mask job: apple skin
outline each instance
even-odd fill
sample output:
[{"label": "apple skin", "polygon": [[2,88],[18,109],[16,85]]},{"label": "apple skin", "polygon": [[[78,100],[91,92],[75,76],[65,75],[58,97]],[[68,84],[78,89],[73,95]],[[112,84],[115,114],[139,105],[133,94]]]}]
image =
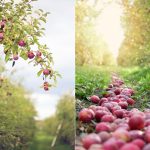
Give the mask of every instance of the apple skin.
[{"label": "apple skin", "polygon": [[120,150],[140,150],[140,149],[137,145],[130,143],[125,144],[124,146],[122,146]]},{"label": "apple skin", "polygon": [[132,140],[139,139],[144,139],[144,136],[143,131],[139,130],[132,130],[130,131],[129,132],[130,136]]},{"label": "apple skin", "polygon": [[116,118],[112,115],[107,114],[109,115],[104,115],[101,119],[102,122],[113,122],[115,119]]},{"label": "apple skin", "polygon": [[95,112],[95,118],[97,122],[100,122],[101,118],[105,115],[109,113],[107,111],[99,110]]},{"label": "apple skin", "polygon": [[5,26],[5,23],[6,22],[2,21],[0,23],[0,27],[2,30]]},{"label": "apple skin", "polygon": [[101,122],[97,124],[96,127],[96,132],[98,133],[102,131],[106,131],[109,132],[110,130],[110,125],[109,124],[104,122]]},{"label": "apple skin", "polygon": [[144,128],[145,122],[143,116],[139,115],[132,115],[134,116],[130,116],[132,117],[130,118],[128,123],[131,130],[142,129]]},{"label": "apple skin", "polygon": [[13,60],[18,60],[19,58],[20,57],[16,54],[13,55]]},{"label": "apple skin", "polygon": [[97,134],[93,133],[90,134],[82,138],[82,140],[81,140],[84,148],[89,149],[91,145],[96,144],[100,144],[101,143],[101,139],[100,138]]},{"label": "apple skin", "polygon": [[140,139],[136,139],[131,142],[136,145],[141,149],[143,148],[145,144],[146,144],[144,140]]},{"label": "apple skin", "polygon": [[117,129],[116,131],[112,133],[113,137],[118,138],[116,139],[121,139],[122,141],[127,142],[131,140],[129,139],[131,139],[128,131],[124,129]]},{"label": "apple skin", "polygon": [[117,95],[119,95],[121,92],[122,91],[118,88],[114,90],[114,93]]},{"label": "apple skin", "polygon": [[29,59],[33,59],[35,56],[33,52],[31,51],[30,50],[27,54]]},{"label": "apple skin", "polygon": [[150,150],[150,144],[147,144],[147,146],[146,144],[142,150]]},{"label": "apple skin", "polygon": [[23,47],[27,44],[23,41],[25,40],[20,40],[18,43],[19,46]]},{"label": "apple skin", "polygon": [[120,105],[122,109],[127,109],[128,105],[128,103],[126,102],[119,102],[118,104]]},{"label": "apple skin", "polygon": [[36,54],[37,57],[39,57],[43,54],[39,51],[37,51]]},{"label": "apple skin", "polygon": [[124,110],[120,109],[121,110],[116,110],[112,113],[118,118],[123,118],[124,114]]},{"label": "apple skin", "polygon": [[100,136],[102,143],[106,141],[111,138],[111,134],[105,131],[102,131],[97,134]]},{"label": "apple skin", "polygon": [[88,150],[103,150],[102,145],[98,144],[92,144]]},{"label": "apple skin", "polygon": [[148,127],[147,130],[145,132],[144,136],[144,140],[148,143],[150,143],[150,129]]},{"label": "apple skin", "polygon": [[117,139],[113,138],[110,138],[110,139],[105,142],[104,142],[103,146],[104,150],[120,150],[117,148],[119,148],[117,144]]},{"label": "apple skin", "polygon": [[101,105],[105,102],[108,102],[108,99],[106,98],[101,98],[100,103],[99,101],[99,105]]},{"label": "apple skin", "polygon": [[4,37],[4,35],[1,31],[0,35],[0,39],[1,41]]},{"label": "apple skin", "polygon": [[134,105],[135,103],[135,102],[132,98],[128,98],[127,101],[128,104],[130,105]]},{"label": "apple skin", "polygon": [[47,91],[49,90],[49,87],[48,86],[44,86],[44,90]]},{"label": "apple skin", "polygon": [[90,109],[84,108],[86,109],[82,109],[79,113],[79,117],[78,115],[80,121],[84,122],[85,123],[91,122],[91,121],[94,117],[94,112]]},{"label": "apple skin", "polygon": [[100,102],[100,98],[96,95],[94,95],[90,97],[90,101],[97,104]]},{"label": "apple skin", "polygon": [[44,69],[43,72],[44,75],[49,75],[50,74],[50,70],[48,69]]}]

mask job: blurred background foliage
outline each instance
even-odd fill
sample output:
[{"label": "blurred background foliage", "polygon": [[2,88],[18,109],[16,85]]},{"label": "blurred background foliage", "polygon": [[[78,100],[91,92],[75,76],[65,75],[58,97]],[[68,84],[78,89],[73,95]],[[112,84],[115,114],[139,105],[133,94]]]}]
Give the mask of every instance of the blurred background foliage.
[{"label": "blurred background foliage", "polygon": [[[74,149],[75,135],[75,106],[74,95],[73,97],[70,93],[63,96],[62,96],[56,107],[56,113],[52,116],[42,121],[37,121],[37,130],[35,138],[33,143],[31,147],[31,150],[47,150],[51,149],[60,150],[72,150]],[[57,138],[53,148],[51,148],[51,144],[56,136],[57,135]],[[59,125],[61,125],[61,127],[58,133],[59,134],[56,134]]]},{"label": "blurred background foliage", "polygon": [[102,8],[100,7],[96,7],[99,5],[99,1],[97,0],[93,1],[93,5],[92,3],[91,5],[89,0],[77,0],[75,8],[76,8],[76,19],[75,23],[76,27],[76,39],[75,43],[76,47],[76,65],[92,64],[99,65],[106,65],[111,63],[111,64],[115,63],[111,60],[113,60],[113,57],[111,52],[108,48],[107,44],[106,43],[103,39],[101,35],[96,31],[95,25],[97,17],[99,16],[102,10]]},{"label": "blurred background foliage", "polygon": [[125,0],[123,1],[122,2],[123,13],[122,20],[122,24],[124,29],[125,37],[123,42],[120,48],[119,52],[118,61],[119,65],[125,66],[138,65],[142,66],[145,65],[149,65],[150,63],[150,29],[149,31],[150,25],[150,1],[146,0],[134,0],[132,3],[131,0]]},{"label": "blurred background foliage", "polygon": [[35,128],[35,124],[34,117],[36,114],[34,108],[29,100],[25,95],[27,94],[20,85],[15,85],[2,75],[2,71],[4,71],[4,67],[0,67],[0,117],[0,150],[28,150],[29,147],[34,136]]}]

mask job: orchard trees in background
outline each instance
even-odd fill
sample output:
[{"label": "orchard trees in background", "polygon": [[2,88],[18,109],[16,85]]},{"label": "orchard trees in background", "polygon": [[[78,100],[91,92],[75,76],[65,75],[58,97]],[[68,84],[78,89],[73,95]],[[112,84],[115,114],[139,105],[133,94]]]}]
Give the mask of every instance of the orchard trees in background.
[{"label": "orchard trees in background", "polygon": [[[110,64],[111,61],[110,60],[112,60],[112,55],[107,46],[107,45],[104,40],[103,40],[101,35],[97,33],[95,25],[96,25],[96,21],[97,17],[101,14],[102,8],[96,6],[100,6],[102,5],[104,8],[104,4],[103,4],[99,4],[104,2],[97,0],[93,1],[93,3],[92,3],[88,0],[77,0],[76,5],[76,44],[75,42],[76,48],[76,63],[77,65],[92,64],[98,65],[105,64]],[[108,1],[106,2],[105,2],[105,6],[108,2]],[[108,59],[110,59],[109,60],[105,60]]]},{"label": "orchard trees in background", "polygon": [[124,29],[125,34],[125,38],[120,48],[118,59],[119,66],[120,65],[124,66],[139,65],[148,65],[150,62],[150,29],[150,2],[147,0],[146,1],[140,0],[135,0],[131,2],[130,0],[123,0],[121,4],[123,9],[123,13],[122,22]]},{"label": "orchard trees in background", "polygon": [[[18,4],[17,2],[16,4],[14,0],[1,0],[0,3],[0,44],[1,46],[2,44],[5,55],[5,62],[12,61],[12,66],[13,66],[19,61],[17,60],[21,58],[25,60],[29,60],[29,63],[33,62],[34,66],[40,66],[40,69],[38,73],[37,72],[38,76],[43,75],[43,77],[45,81],[43,85],[44,89],[47,90],[53,85],[54,85],[56,81],[56,77],[60,75],[57,72],[53,70],[53,60],[52,55],[50,51],[46,45],[39,42],[40,37],[44,36],[44,32],[45,28],[42,27],[42,22],[46,22],[46,18],[49,13],[45,12],[41,9],[35,10],[31,4],[34,1],[38,1],[36,0],[21,0]],[[47,82],[46,79],[49,78],[51,82]]]},{"label": "orchard trees in background", "polygon": [[33,138],[35,130],[35,124],[34,117],[36,114],[33,107],[31,103],[24,95],[25,95],[25,91],[19,86],[11,84],[7,79],[0,77],[0,97],[1,95],[0,102],[0,149],[3,150],[28,150]]},{"label": "orchard trees in background", "polygon": [[67,94],[63,96],[58,103],[56,109],[56,114],[53,116],[45,120],[43,130],[48,134],[55,137],[57,128],[60,123],[62,126],[59,133],[58,132],[58,137],[56,142],[59,142],[63,144],[68,144],[72,146],[74,146],[75,137],[74,132],[75,134],[75,120],[74,116],[75,118],[74,112],[75,114],[74,101],[74,97],[72,95],[68,94]]}]

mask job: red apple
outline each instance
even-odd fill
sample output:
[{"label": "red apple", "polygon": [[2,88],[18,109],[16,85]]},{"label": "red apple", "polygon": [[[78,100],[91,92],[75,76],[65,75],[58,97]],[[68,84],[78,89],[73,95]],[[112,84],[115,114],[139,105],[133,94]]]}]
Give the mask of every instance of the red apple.
[{"label": "red apple", "polygon": [[137,139],[143,139],[144,138],[143,133],[143,131],[139,130],[133,130],[129,131],[130,136],[132,140]]},{"label": "red apple", "polygon": [[119,102],[118,104],[120,105],[122,109],[127,109],[128,105],[128,103],[126,102]]},{"label": "red apple", "polygon": [[100,124],[99,122],[96,126],[96,132],[98,132],[98,133],[102,131],[108,131],[109,133],[110,129],[110,125],[108,123],[102,122]]},{"label": "red apple", "polygon": [[121,139],[121,140],[126,142],[130,140],[130,136],[128,131],[124,129],[117,129],[113,134],[112,132],[113,137],[118,138],[116,139]]},{"label": "red apple", "polygon": [[49,90],[49,87],[48,86],[44,86],[44,90],[47,91]]},{"label": "red apple", "polygon": [[147,144],[147,146],[146,144],[142,150],[150,150],[150,144]]},{"label": "red apple", "polygon": [[131,116],[131,118],[129,119],[129,123],[128,123],[131,130],[142,129],[144,128],[144,124],[145,124],[144,118],[140,115],[135,115]]},{"label": "red apple", "polygon": [[102,142],[104,142],[111,138],[111,134],[105,131],[101,131],[101,133],[100,131],[98,135],[100,136]]},{"label": "red apple", "polygon": [[136,145],[141,149],[144,147],[145,143],[145,141],[141,139],[136,139],[131,142]]},{"label": "red apple", "polygon": [[127,101],[128,104],[131,105],[135,104],[135,102],[132,98],[128,98]]},{"label": "red apple", "polygon": [[126,144],[123,146],[122,146],[120,150],[140,150],[140,148],[136,145],[132,143],[128,143]]},{"label": "red apple", "polygon": [[119,95],[121,92],[122,91],[118,88],[114,90],[114,93],[117,95]]},{"label": "red apple", "polygon": [[44,75],[49,75],[51,71],[48,69],[44,69],[43,72]]},{"label": "red apple", "polygon": [[118,118],[123,118],[124,112],[125,111],[121,109],[120,110],[116,110],[112,113]]},{"label": "red apple", "polygon": [[39,51],[37,51],[36,54],[37,57],[39,57],[43,54]]},{"label": "red apple", "polygon": [[16,54],[14,54],[13,57],[14,60],[18,60],[19,58],[20,57]]},{"label": "red apple", "polygon": [[107,114],[109,115],[104,115],[101,119],[102,122],[113,122],[115,119],[116,118],[112,115]]},{"label": "red apple", "polygon": [[0,39],[1,41],[4,37],[4,35],[1,31],[0,35]]},{"label": "red apple", "polygon": [[33,59],[35,55],[34,54],[32,51],[29,51],[27,54],[29,59]]},{"label": "red apple", "polygon": [[98,104],[100,102],[100,98],[98,96],[94,95],[90,97],[91,102]]},{"label": "red apple", "polygon": [[[95,117],[93,116],[94,112],[90,109],[84,108],[86,109],[82,109],[79,113],[79,117],[78,115],[80,121],[87,123],[92,121],[91,120]],[[93,113],[92,114],[92,112],[93,112]]]},{"label": "red apple", "polygon": [[106,115],[107,114],[109,113],[107,111],[99,110],[97,112],[96,110],[95,117],[96,121],[99,122],[101,120],[102,116]]},{"label": "red apple", "polygon": [[91,145],[96,144],[100,144],[101,143],[101,139],[100,138],[97,134],[93,133],[90,134],[82,138],[82,143],[84,148],[89,149]]},{"label": "red apple", "polygon": [[20,40],[18,43],[19,46],[23,47],[27,44],[23,41],[25,40]]}]

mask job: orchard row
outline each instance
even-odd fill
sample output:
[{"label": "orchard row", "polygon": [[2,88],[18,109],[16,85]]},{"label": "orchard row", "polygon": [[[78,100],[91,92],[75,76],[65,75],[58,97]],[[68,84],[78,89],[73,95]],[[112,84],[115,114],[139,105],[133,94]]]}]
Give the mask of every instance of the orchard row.
[{"label": "orchard row", "polygon": [[134,105],[135,101],[132,97],[135,93],[133,89],[125,86],[123,81],[116,76],[118,75],[113,75],[112,79],[112,83],[107,86],[109,87],[105,90],[108,92],[101,97],[94,95],[90,97],[90,101],[95,104],[81,110],[78,115],[79,122],[87,125],[91,123],[95,125],[94,129],[94,133],[89,133],[80,137],[80,144],[76,145],[76,150],[150,150],[150,110],[141,111],[135,108],[128,110],[128,106]]}]

